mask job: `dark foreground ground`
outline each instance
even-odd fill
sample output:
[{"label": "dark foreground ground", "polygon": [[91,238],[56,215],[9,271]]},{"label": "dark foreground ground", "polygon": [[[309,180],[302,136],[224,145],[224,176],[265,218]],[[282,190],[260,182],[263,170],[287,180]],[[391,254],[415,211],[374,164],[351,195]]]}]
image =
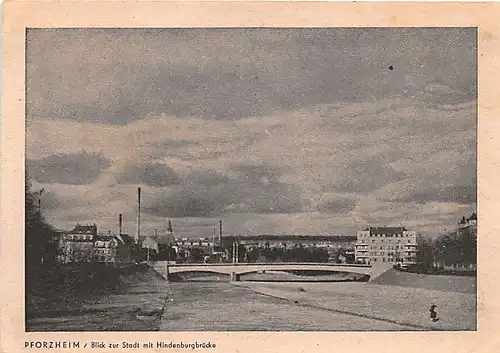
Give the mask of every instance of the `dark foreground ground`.
[{"label": "dark foreground ground", "polygon": [[38,278],[32,289],[26,293],[26,331],[153,331],[159,329],[159,324],[169,289],[168,284],[155,272],[145,265],[128,265],[117,268],[94,266],[87,266],[76,268],[64,268],[44,274],[43,278]]},{"label": "dark foreground ground", "polygon": [[[197,278],[187,276],[184,282],[166,282],[153,271],[144,267],[124,271],[116,277],[108,290],[92,291],[84,296],[66,294],[64,301],[60,295],[47,300],[35,300],[28,306],[27,331],[265,331],[389,331],[412,330],[476,330],[476,310],[475,277],[425,276],[405,273],[387,272],[373,283],[359,282],[261,282],[272,279],[273,273],[266,273],[265,278],[255,274],[248,277],[246,282],[228,283],[227,278],[214,275]],[[436,303],[440,321],[433,323],[428,318],[428,306]],[[278,281],[287,278],[286,274],[274,273]]]}]

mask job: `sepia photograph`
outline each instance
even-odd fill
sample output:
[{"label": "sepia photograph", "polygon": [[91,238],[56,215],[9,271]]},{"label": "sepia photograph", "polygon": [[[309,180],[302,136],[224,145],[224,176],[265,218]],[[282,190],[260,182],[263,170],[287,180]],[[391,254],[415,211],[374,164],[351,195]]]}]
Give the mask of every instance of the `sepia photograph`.
[{"label": "sepia photograph", "polygon": [[477,105],[478,31],[476,27],[389,27],[107,28],[33,28],[26,28],[25,45],[26,98],[24,323],[26,332],[137,331],[195,332],[209,331],[477,331]]}]

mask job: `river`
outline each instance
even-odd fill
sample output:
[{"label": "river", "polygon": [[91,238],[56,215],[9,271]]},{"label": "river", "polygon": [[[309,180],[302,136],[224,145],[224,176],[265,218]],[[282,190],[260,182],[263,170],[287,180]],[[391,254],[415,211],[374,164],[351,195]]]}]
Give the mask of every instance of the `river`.
[{"label": "river", "polygon": [[304,306],[295,302],[257,293],[247,288],[226,283],[208,282],[180,282],[171,284],[172,293],[165,308],[160,327],[160,331],[341,331],[386,330],[410,330],[414,328],[388,322],[335,312],[319,308]]}]

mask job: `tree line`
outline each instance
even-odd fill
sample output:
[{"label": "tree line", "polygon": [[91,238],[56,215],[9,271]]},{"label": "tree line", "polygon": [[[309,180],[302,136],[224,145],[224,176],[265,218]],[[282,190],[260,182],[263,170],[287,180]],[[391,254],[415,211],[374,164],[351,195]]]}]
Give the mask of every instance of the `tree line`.
[{"label": "tree line", "polygon": [[419,269],[423,272],[432,272],[438,269],[449,268],[469,268],[474,267],[477,263],[477,233],[475,229],[467,228],[463,228],[440,236],[434,239],[430,239],[420,235],[416,238],[419,246],[419,251],[417,255],[417,262]]},{"label": "tree line", "polygon": [[36,268],[43,264],[52,263],[56,262],[57,249],[57,245],[55,237],[57,234],[56,230],[45,220],[41,213],[39,206],[39,192],[34,192],[30,181],[28,175],[26,175],[25,182],[25,260],[26,270],[31,270]]}]

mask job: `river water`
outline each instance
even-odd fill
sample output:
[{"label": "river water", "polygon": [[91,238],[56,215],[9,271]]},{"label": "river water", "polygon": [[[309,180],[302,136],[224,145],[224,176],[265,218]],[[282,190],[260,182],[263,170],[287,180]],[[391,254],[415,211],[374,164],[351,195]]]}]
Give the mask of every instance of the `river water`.
[{"label": "river water", "polygon": [[206,282],[180,282],[171,284],[171,294],[167,302],[161,322],[160,331],[341,331],[386,330],[412,330],[413,328],[383,321],[340,313],[329,310],[302,305],[293,301],[280,299],[270,296],[259,294],[247,288],[236,286],[228,283]]}]

